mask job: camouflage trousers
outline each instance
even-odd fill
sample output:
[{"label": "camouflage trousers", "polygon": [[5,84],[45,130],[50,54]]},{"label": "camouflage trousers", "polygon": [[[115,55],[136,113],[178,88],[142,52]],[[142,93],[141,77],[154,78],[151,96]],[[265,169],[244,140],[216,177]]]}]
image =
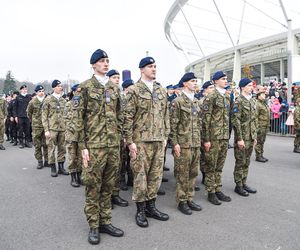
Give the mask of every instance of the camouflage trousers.
[{"label": "camouflage trousers", "polygon": [[32,135],[33,143],[35,150],[34,155],[37,161],[42,161],[44,157],[44,161],[48,161],[48,149],[46,143],[46,139],[44,133],[44,129],[42,128],[33,128]]},{"label": "camouflage trousers", "polygon": [[4,141],[4,137],[5,125],[4,119],[0,118],[0,143],[1,145]]},{"label": "camouflage trousers", "polygon": [[65,145],[65,132],[63,131],[51,131],[50,129],[50,138],[48,138],[47,137],[46,142],[48,149],[48,163],[50,164],[54,164],[56,163],[55,152],[56,146],[57,148],[57,162],[65,162],[65,156],[66,152]]},{"label": "camouflage trousers", "polygon": [[223,166],[224,166],[227,154],[228,146],[228,141],[227,139],[224,139],[220,140],[215,140],[211,141],[211,147],[209,151],[204,153],[206,165],[204,170],[205,174],[205,183],[204,183],[207,191],[212,193],[221,191],[222,185],[221,178]]},{"label": "camouflage trousers", "polygon": [[200,149],[200,170],[201,172],[205,172],[205,169],[207,164],[205,158],[205,151],[203,146],[201,146]]},{"label": "camouflage trousers", "polygon": [[81,152],[78,146],[78,143],[76,142],[66,142],[66,147],[68,154],[68,169],[70,173],[79,172],[83,171],[82,170],[82,161]]},{"label": "camouflage trousers", "polygon": [[131,166],[134,180],[132,200],[135,202],[142,202],[153,199],[157,197],[157,192],[161,184],[163,171],[164,151],[163,142],[158,141],[156,142],[144,142],[136,143],[137,149],[138,151],[136,159],[131,159]]},{"label": "camouflage trousers", "polygon": [[111,198],[112,192],[115,182],[116,173],[119,167],[120,153],[119,147],[113,147],[109,148],[89,149],[89,154],[90,160],[87,168],[83,167],[82,170],[82,180],[85,187],[85,194],[86,198],[85,203],[84,210],[88,223],[91,228],[96,228],[100,225],[109,224],[111,223]]},{"label": "camouflage trousers", "polygon": [[121,172],[123,161],[123,153],[124,153],[123,151],[125,150],[123,146],[123,140],[121,140],[120,147],[120,157],[118,169],[116,171],[115,181],[115,185],[113,189],[112,195],[115,196],[119,195],[120,187]]},{"label": "camouflage trousers", "polygon": [[267,131],[268,133],[268,128],[261,128],[257,129],[257,143],[255,147],[255,149],[256,157],[261,156],[263,156],[264,150],[264,144],[266,139]]},{"label": "camouflage trousers", "polygon": [[297,134],[297,132],[294,140],[294,146],[296,147],[300,147],[300,134]]},{"label": "camouflage trousers", "polygon": [[200,161],[200,147],[195,147],[191,148],[181,148],[181,152],[179,158],[174,154],[174,173],[176,180],[176,202],[178,203],[182,201],[192,201],[194,196],[194,188],[199,169]]},{"label": "camouflage trousers", "polygon": [[249,141],[244,141],[245,145],[245,149],[239,149],[236,142],[234,148],[235,163],[234,174],[234,179],[235,183],[239,186],[243,186],[243,184],[246,184],[250,162],[251,155],[253,150],[253,141],[251,140],[247,140]]}]

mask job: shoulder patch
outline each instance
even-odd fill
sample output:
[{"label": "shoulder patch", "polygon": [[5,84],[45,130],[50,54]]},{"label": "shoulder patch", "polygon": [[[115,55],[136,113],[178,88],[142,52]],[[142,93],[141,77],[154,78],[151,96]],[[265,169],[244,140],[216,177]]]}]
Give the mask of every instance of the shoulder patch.
[{"label": "shoulder patch", "polygon": [[203,106],[203,111],[208,111],[209,110],[209,106],[206,104],[204,105]]},{"label": "shoulder patch", "polygon": [[72,102],[73,100],[73,105],[74,107],[78,107],[80,103],[80,98],[81,100],[80,96],[74,96]]},{"label": "shoulder patch", "polygon": [[238,107],[234,107],[233,109],[233,113],[238,113],[239,111]]}]

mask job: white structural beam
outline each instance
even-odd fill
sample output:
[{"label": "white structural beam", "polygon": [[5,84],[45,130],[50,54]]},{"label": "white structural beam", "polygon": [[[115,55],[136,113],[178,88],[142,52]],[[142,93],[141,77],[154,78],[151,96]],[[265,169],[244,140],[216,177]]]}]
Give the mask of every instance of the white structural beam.
[{"label": "white structural beam", "polygon": [[234,54],[234,58],[233,73],[232,81],[236,83],[238,83],[241,78],[241,52],[240,50],[236,50]]},{"label": "white structural beam", "polygon": [[204,82],[207,81],[211,80],[210,79],[211,71],[210,61],[207,59],[206,61],[205,59],[204,68],[204,74],[203,78]]}]

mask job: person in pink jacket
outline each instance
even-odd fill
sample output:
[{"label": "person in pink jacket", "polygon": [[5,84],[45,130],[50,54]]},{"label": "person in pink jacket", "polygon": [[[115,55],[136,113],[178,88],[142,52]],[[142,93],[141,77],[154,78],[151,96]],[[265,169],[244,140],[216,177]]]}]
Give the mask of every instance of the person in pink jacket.
[{"label": "person in pink jacket", "polygon": [[280,111],[281,105],[278,99],[274,99],[273,103],[271,107],[272,115],[273,119],[272,126],[272,131],[276,133],[280,132],[279,131],[279,129]]}]

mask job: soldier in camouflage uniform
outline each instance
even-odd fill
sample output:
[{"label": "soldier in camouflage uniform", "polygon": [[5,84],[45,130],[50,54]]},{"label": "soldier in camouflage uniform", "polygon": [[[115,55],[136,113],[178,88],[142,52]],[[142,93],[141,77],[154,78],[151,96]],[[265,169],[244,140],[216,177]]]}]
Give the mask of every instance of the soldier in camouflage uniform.
[{"label": "soldier in camouflage uniform", "polygon": [[156,75],[156,65],[153,57],[146,57],[141,60],[139,66],[141,73],[141,78],[129,91],[127,95],[127,105],[125,109],[123,130],[125,139],[129,147],[131,158],[131,167],[133,171],[134,179],[133,193],[132,200],[137,204],[136,222],[138,226],[147,227],[148,223],[146,216],[165,221],[169,219],[168,215],[159,211],[155,205],[157,194],[162,178],[164,154],[164,149],[169,133],[169,112],[167,104],[167,95],[165,89],[155,81]]},{"label": "soldier in camouflage uniform", "polygon": [[294,120],[295,136],[296,136],[294,142],[294,151],[292,152],[299,153],[300,153],[300,120],[300,98],[297,98],[296,101],[295,109],[294,114]]},{"label": "soldier in camouflage uniform", "polygon": [[229,134],[229,119],[230,103],[229,96],[226,95],[227,78],[226,74],[221,71],[216,71],[213,76],[212,79],[215,85],[216,90],[204,98],[202,109],[203,114],[202,117],[202,131],[203,145],[205,153],[206,166],[204,170],[205,174],[205,184],[208,195],[208,201],[215,205],[220,205],[221,201],[230,202],[232,199],[221,191],[222,185],[221,178],[222,174],[222,170],[226,159],[228,146]]},{"label": "soldier in camouflage uniform", "polygon": [[72,91],[69,96],[69,100],[66,104],[64,111],[64,118],[66,126],[65,135],[65,139],[66,147],[68,154],[68,169],[71,176],[71,183],[70,181],[71,186],[76,187],[80,187],[81,182],[82,162],[81,156],[81,152],[78,145],[78,140],[77,142],[78,137],[77,132],[76,133],[74,122],[75,120],[73,116],[74,114],[72,104],[73,99],[72,101],[74,95],[79,94],[80,91],[79,84],[74,84],[71,89]]},{"label": "soldier in camouflage uniform", "polygon": [[[44,88],[42,85],[37,85],[34,91],[38,94],[29,102],[27,109],[27,114],[31,122],[32,130],[33,143],[35,148],[35,152],[34,155],[36,159],[38,162],[37,169],[41,169],[45,166],[46,168],[48,165],[48,150],[47,148],[45,134],[42,122],[42,108],[45,97]],[[44,157],[44,161],[43,163],[43,159]]]},{"label": "soldier in camouflage uniform", "polygon": [[253,85],[252,81],[248,78],[242,78],[239,83],[239,86],[241,90],[241,94],[235,101],[232,111],[232,123],[234,131],[234,152],[235,158],[234,179],[236,186],[234,191],[238,194],[242,196],[247,196],[251,193],[256,193],[256,190],[250,187],[246,184],[250,162],[250,158],[254,147],[256,143],[257,133],[257,124],[256,101],[252,97]]},{"label": "soldier in camouflage uniform", "polygon": [[83,184],[86,186],[85,193],[86,198],[84,210],[90,228],[88,238],[89,244],[99,244],[100,240],[100,236],[99,232],[106,233],[116,237],[120,237],[124,235],[123,231],[115,227],[111,224],[111,197],[113,188],[115,184],[115,179],[119,166],[120,156],[121,120],[120,91],[117,85],[109,81],[106,75],[109,67],[109,60],[107,54],[102,50],[98,49],[91,56],[90,62],[94,70],[94,74],[92,78],[80,84],[81,94],[73,97],[73,103],[74,109],[77,109],[77,117],[73,123],[77,125],[79,149],[81,149],[83,162],[82,177]]},{"label": "soldier in camouflage uniform", "polygon": [[200,162],[201,128],[201,122],[199,101],[194,96],[197,80],[193,72],[187,72],[181,79],[181,85],[183,88],[182,95],[174,100],[171,105],[172,106],[170,114],[170,125],[171,129],[170,134],[170,139],[173,146],[174,164],[174,173],[176,180],[176,203],[177,201],[179,211],[187,215],[192,215],[192,210],[197,211],[202,211],[202,207],[193,201],[195,184],[198,173]]},{"label": "soldier in camouflage uniform", "polygon": [[3,146],[4,138],[5,122],[4,122],[7,115],[7,107],[6,100],[4,98],[0,97],[0,150],[5,150],[5,147]]},{"label": "soldier in camouflage uniform", "polygon": [[[51,176],[57,178],[58,174],[69,175],[69,174],[64,168],[65,156],[66,152],[65,145],[65,125],[63,117],[63,114],[66,102],[62,95],[62,83],[58,80],[54,80],[52,83],[53,93],[45,99],[42,108],[42,122],[45,132],[46,142],[48,149],[48,163],[51,168]],[[56,167],[56,163],[55,150],[57,146],[57,151],[58,173]]]},{"label": "soldier in camouflage uniform", "polygon": [[265,101],[266,97],[265,91],[262,87],[261,90],[257,92],[257,100],[256,104],[257,118],[257,143],[255,147],[256,159],[256,161],[265,163],[269,160],[263,156],[264,150],[264,145],[266,138],[267,133],[269,129],[270,117],[270,110],[268,106]]}]

